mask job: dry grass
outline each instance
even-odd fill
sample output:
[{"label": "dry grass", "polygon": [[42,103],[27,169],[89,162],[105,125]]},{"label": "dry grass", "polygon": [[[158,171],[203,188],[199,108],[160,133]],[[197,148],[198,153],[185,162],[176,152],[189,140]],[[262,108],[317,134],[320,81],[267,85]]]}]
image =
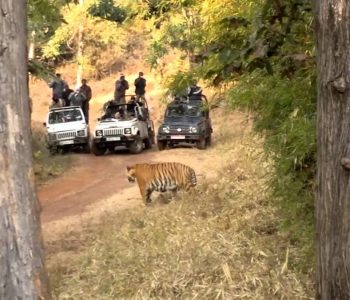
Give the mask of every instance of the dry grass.
[{"label": "dry grass", "polygon": [[279,233],[278,228],[280,221],[274,203],[270,200],[266,185],[269,164],[260,155],[261,147],[259,141],[245,138],[245,144],[240,143],[241,137],[233,134],[230,141],[225,138],[225,142],[217,146],[218,153],[226,156],[228,161],[226,169],[220,173],[217,180],[209,182],[203,178],[200,179],[201,185],[189,195],[179,195],[177,199],[166,205],[156,202],[152,207],[119,213],[111,212],[103,217],[98,225],[86,225],[80,234],[72,232],[61,237],[61,241],[52,242],[47,246],[49,255],[49,268],[55,299],[225,299],[311,299],[313,295],[313,286],[310,274],[298,273],[294,267],[299,261],[300,251],[291,246],[287,238]]}]

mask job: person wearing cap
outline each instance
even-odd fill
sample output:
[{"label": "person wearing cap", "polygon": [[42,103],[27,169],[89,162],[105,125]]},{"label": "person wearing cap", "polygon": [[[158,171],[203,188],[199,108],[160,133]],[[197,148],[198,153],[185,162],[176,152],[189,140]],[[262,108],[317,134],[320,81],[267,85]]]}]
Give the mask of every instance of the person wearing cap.
[{"label": "person wearing cap", "polygon": [[92,96],[92,91],[90,86],[88,84],[87,86],[87,81],[86,79],[82,79],[80,88],[79,88],[81,93],[84,94],[84,95],[86,99],[83,103],[82,109],[85,117],[86,123],[89,123],[89,101],[91,100]]},{"label": "person wearing cap", "polygon": [[130,89],[129,88],[129,84],[127,80],[125,78],[124,74],[120,74],[120,79],[115,82],[114,100],[119,104],[125,104],[126,100],[125,99],[126,90]]},{"label": "person wearing cap", "polygon": [[143,72],[139,72],[139,77],[135,79],[134,86],[135,84],[135,88],[136,100],[138,101],[143,100],[144,102],[145,98],[145,94],[146,80],[147,79],[143,78]]}]

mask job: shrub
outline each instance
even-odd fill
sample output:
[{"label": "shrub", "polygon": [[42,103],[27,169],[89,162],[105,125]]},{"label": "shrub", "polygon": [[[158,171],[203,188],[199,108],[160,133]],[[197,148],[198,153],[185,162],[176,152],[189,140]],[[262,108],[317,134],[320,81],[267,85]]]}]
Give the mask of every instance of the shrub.
[{"label": "shrub", "polygon": [[[313,189],[315,170],[316,139],[315,135],[316,113],[316,99],[315,78],[312,73],[301,72],[291,79],[277,75],[270,76],[261,71],[256,71],[244,77],[229,91],[229,102],[233,110],[238,108],[250,111],[254,119],[253,127],[256,133],[265,137],[264,147],[266,155],[274,161],[274,169],[271,184],[274,194],[279,201],[280,207],[284,217],[282,225],[291,236],[291,242],[296,243],[311,256],[313,256],[313,228],[314,198]],[[308,267],[313,262],[308,258],[304,267]]]}]

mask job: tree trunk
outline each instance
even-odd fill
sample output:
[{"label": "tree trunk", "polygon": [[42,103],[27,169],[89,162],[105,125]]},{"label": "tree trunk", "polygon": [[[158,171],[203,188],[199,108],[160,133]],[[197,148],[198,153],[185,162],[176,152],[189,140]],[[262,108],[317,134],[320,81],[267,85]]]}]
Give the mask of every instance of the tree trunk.
[{"label": "tree trunk", "polygon": [[193,71],[194,67],[195,69],[194,58],[194,51],[192,43],[192,40],[193,30],[195,26],[193,19],[193,17],[189,11],[185,8],[182,9],[182,14],[185,20],[186,20],[187,28],[187,38],[188,44],[186,52],[188,61],[188,65],[189,71]]},{"label": "tree trunk", "polygon": [[0,0],[0,135],[0,267],[0,299],[51,299],[48,287],[48,280],[43,259],[43,248],[39,216],[39,209],[34,184],[34,175],[32,165],[32,157],[30,131],[27,71],[27,58],[26,43],[27,39],[26,12],[26,0]]},{"label": "tree trunk", "polygon": [[30,40],[28,54],[28,59],[34,59],[35,55],[35,37],[36,33],[35,30],[32,30]]},{"label": "tree trunk", "polygon": [[[78,88],[81,84],[82,77],[83,71],[83,50],[84,46],[83,41],[83,35],[84,29],[83,25],[79,25],[78,38],[78,39],[77,60],[78,64],[76,82],[76,88]],[[79,5],[82,6],[83,6],[84,2],[84,0],[79,0]]]},{"label": "tree trunk", "polygon": [[331,300],[340,299],[350,299],[350,147],[350,46],[350,2],[342,0],[320,0],[314,2],[316,15],[318,94],[318,103],[317,107],[318,119],[317,125],[318,137],[318,161],[316,212],[317,225],[317,299]]}]

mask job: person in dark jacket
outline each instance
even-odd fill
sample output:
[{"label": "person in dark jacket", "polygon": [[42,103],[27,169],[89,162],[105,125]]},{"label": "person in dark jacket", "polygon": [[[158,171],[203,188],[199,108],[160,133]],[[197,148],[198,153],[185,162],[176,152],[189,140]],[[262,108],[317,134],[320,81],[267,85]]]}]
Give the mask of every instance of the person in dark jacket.
[{"label": "person in dark jacket", "polygon": [[197,82],[193,82],[193,83],[188,89],[188,94],[189,100],[202,100],[202,89],[197,84]]},{"label": "person in dark jacket", "polygon": [[126,90],[130,89],[129,88],[129,84],[124,75],[122,74],[121,73],[120,79],[115,82],[114,100],[119,104],[125,104],[126,100],[125,99]]},{"label": "person in dark jacket", "polygon": [[74,94],[74,90],[73,90],[69,88],[67,89],[62,93],[62,97],[65,103],[65,106],[70,106],[70,102],[69,97],[73,92]]},{"label": "person in dark jacket", "polygon": [[84,104],[86,101],[86,99],[85,94],[82,93],[79,88],[75,91],[76,92],[71,93],[69,97],[70,105],[73,106],[79,106],[83,109]]},{"label": "person in dark jacket", "polygon": [[143,72],[139,72],[139,76],[135,81],[134,83],[135,87],[136,100],[139,101],[145,101],[145,97],[146,79],[142,76],[144,76]]},{"label": "person in dark jacket", "polygon": [[63,92],[69,88],[67,83],[62,79],[61,78],[61,74],[57,73],[56,76],[56,77],[49,85],[49,86],[52,90],[52,98],[64,99],[63,98]]},{"label": "person in dark jacket", "polygon": [[87,86],[87,81],[86,79],[82,79],[82,84],[80,88],[79,87],[80,92],[84,94],[86,99],[83,103],[82,109],[85,117],[86,123],[89,123],[89,101],[91,100],[92,96],[92,91],[90,86],[88,84]]}]

